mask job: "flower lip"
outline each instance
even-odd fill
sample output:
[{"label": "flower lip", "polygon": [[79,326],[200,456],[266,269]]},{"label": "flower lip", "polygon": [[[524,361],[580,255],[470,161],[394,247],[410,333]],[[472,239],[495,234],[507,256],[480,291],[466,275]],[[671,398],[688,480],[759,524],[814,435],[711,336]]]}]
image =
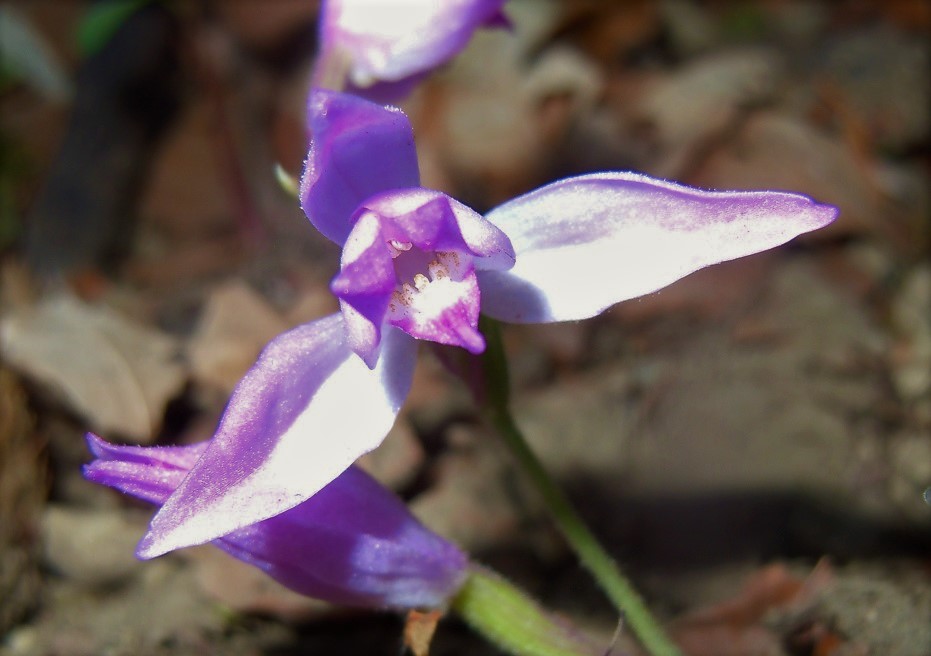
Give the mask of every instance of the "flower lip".
[{"label": "flower lip", "polygon": [[352,228],[344,246],[340,272],[331,283],[331,290],[339,298],[349,332],[350,347],[371,367],[377,361],[381,327],[386,324],[397,326],[414,337],[462,347],[476,354],[484,351],[484,341],[477,329],[480,296],[475,270],[505,270],[514,264],[513,249],[506,235],[475,212],[442,193],[417,187],[390,191],[376,195],[364,202],[352,219]]}]

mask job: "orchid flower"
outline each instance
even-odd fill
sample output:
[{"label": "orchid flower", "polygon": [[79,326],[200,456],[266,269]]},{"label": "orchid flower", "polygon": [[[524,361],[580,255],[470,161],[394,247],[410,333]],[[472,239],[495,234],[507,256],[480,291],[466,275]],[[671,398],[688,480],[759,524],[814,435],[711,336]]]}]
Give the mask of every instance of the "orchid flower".
[{"label": "orchid flower", "polygon": [[505,26],[509,24],[501,9],[506,0],[405,0],[390,2],[351,0],[323,0],[320,21],[320,52],[314,73],[315,87],[348,89],[357,95],[380,101],[398,100],[409,93],[413,86],[431,71],[449,60],[465,47],[475,30],[483,26]]},{"label": "orchid flower", "polygon": [[342,311],[284,333],[269,344],[233,394],[214,439],[154,519],[139,551],[145,558],[211,540],[285,512],[312,497],[362,455],[378,445],[390,429],[410,387],[418,339],[460,346],[473,354],[483,351],[484,339],[478,329],[479,311],[506,322],[554,322],[587,319],[624,300],[651,293],[702,267],[773,248],[805,232],[825,226],[836,217],[836,209],[801,195],[781,192],[703,191],[633,173],[608,172],[560,180],[497,207],[484,217],[441,192],[421,188],[411,127],[403,113],[345,94],[317,90],[308,101],[313,138],[301,183],[301,202],[311,224],[342,248],[341,269],[331,284]]},{"label": "orchid flower", "polygon": [[[467,559],[461,551],[420,524],[398,498],[354,465],[308,500],[269,519],[243,527],[213,540],[213,544],[231,555],[262,570],[287,587],[304,595],[343,605],[402,609],[443,607],[465,580]],[[176,447],[114,446],[94,435],[88,435],[88,446],[96,459],[84,468],[85,476],[93,482],[105,485],[159,506],[171,495],[203,453],[208,443]]]}]

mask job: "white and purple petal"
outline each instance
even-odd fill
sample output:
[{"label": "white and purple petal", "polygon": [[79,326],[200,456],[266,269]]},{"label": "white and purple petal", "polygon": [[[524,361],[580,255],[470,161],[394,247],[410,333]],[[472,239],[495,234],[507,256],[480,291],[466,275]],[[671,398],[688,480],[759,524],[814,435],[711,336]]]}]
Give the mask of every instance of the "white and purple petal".
[{"label": "white and purple petal", "polygon": [[515,261],[514,249],[507,235],[487,219],[467,206],[441,192],[420,187],[408,189],[396,189],[375,195],[364,202],[363,207],[389,219],[391,224],[398,232],[399,241],[408,240],[420,249],[426,251],[457,251],[473,255],[477,270],[503,270],[512,267]]},{"label": "white and purple petal", "polygon": [[331,283],[331,290],[339,298],[348,333],[348,345],[371,367],[378,361],[382,326],[394,325],[413,337],[462,347],[476,354],[484,350],[484,340],[477,329],[480,304],[479,289],[475,272],[477,268],[490,270],[508,268],[514,264],[513,250],[507,236],[478,214],[440,192],[419,188],[396,190],[376,195],[365,201],[355,216],[352,230],[344,245],[340,272]]},{"label": "white and purple petal", "polygon": [[203,543],[281,513],[305,501],[338,476],[357,458],[379,445],[391,427],[409,389],[415,360],[415,342],[403,332],[391,329],[384,332],[378,365],[370,370],[347,346],[343,318],[337,314],[299,327],[274,339],[237,387],[209,447],[154,519],[138,551],[139,556],[148,559],[178,548]]},{"label": "white and purple petal", "polygon": [[392,298],[386,318],[389,323],[415,338],[447,345],[459,346],[474,354],[481,354],[485,348],[484,338],[477,329],[480,310],[480,292],[472,263],[461,258],[455,253],[437,253],[435,259],[435,266],[443,272],[422,284],[406,285]]},{"label": "white and purple petal", "polygon": [[[211,543],[237,558],[259,568],[284,585],[304,595],[341,604],[405,609],[443,607],[463,582],[468,558],[456,547],[429,531],[410,514],[403,502],[353,465],[309,500],[274,517],[241,528],[216,539]],[[144,447],[111,445],[91,434],[87,442],[96,459],[85,467],[85,476],[93,482],[106,485],[159,506],[165,502],[208,446],[208,442],[184,447]]]},{"label": "white and purple petal", "polygon": [[376,193],[419,185],[419,173],[412,129],[406,116],[399,110],[382,106],[345,94],[316,89],[311,93],[308,103],[308,120],[311,133],[311,142],[299,190],[302,209],[315,227],[329,239],[342,246],[351,229],[351,219],[362,202]]},{"label": "white and purple petal", "polygon": [[350,349],[362,358],[369,367],[374,367],[380,351],[381,330],[391,297],[397,285],[394,263],[383,231],[381,218],[371,212],[363,212],[355,222],[341,254],[341,269],[331,282],[331,291],[339,300],[347,331],[347,341]]},{"label": "white and purple petal", "polygon": [[478,28],[508,25],[501,9],[506,0],[401,0],[389,3],[363,2],[356,0],[325,0],[321,15],[321,59],[317,66],[328,66],[344,57],[350,91],[380,100],[397,99],[406,94],[416,82],[433,69],[445,63],[463,49]]},{"label": "white and purple petal", "polygon": [[824,226],[836,219],[837,209],[798,194],[770,191],[705,191],[635,173],[609,173],[580,176],[556,182],[513,200],[493,210],[487,218],[509,236],[518,258],[515,266],[507,271],[479,271],[483,313],[506,322],[534,323],[578,320],[595,316],[616,303],[656,291],[703,267],[770,249],[801,234]]},{"label": "white and purple petal", "polygon": [[96,459],[84,468],[85,477],[94,482],[109,486],[153,504],[162,505],[181,483],[208,446],[207,442],[187,446],[167,447],[150,447],[113,445],[93,434],[87,434],[88,448]]}]

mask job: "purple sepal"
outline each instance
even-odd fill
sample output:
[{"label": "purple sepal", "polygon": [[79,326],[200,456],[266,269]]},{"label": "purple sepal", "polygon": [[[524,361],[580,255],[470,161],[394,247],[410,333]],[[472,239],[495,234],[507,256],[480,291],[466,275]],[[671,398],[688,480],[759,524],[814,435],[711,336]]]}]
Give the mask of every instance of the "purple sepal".
[{"label": "purple sepal", "polygon": [[513,200],[493,210],[487,217],[510,237],[518,260],[511,270],[479,272],[483,313],[507,322],[532,323],[578,320],[594,316],[621,301],[654,292],[701,268],[776,247],[801,234],[827,225],[837,217],[837,209],[799,194],[773,191],[705,191],[635,173],[608,172],[561,180]]},{"label": "purple sepal", "polygon": [[233,393],[216,434],[203,455],[153,519],[151,528],[140,545],[140,557],[154,557],[178,548],[203,543],[286,511],[308,499],[364,454],[377,446],[390,429],[411,385],[415,355],[415,341],[399,330],[389,328],[383,337],[381,357],[375,369],[370,369],[346,346],[344,321],[338,314],[293,329],[272,341]]},{"label": "purple sepal", "polygon": [[[338,604],[402,609],[443,607],[464,579],[467,558],[460,550],[419,524],[399,499],[354,465],[307,501],[272,518],[238,529],[211,542],[238,559],[256,566],[287,587],[305,595]],[[86,478],[160,506],[168,498],[206,448],[207,443],[183,447],[140,447],[112,445],[91,434],[87,442],[96,459],[84,468]]]},{"label": "purple sepal", "polygon": [[419,184],[419,172],[412,130],[408,119],[400,110],[385,107],[344,94],[322,90],[311,92],[308,103],[308,117],[311,134],[311,143],[300,185],[301,206],[313,225],[328,238],[342,246],[351,228],[350,219],[360,204],[372,195],[392,189],[414,187]]},{"label": "purple sepal", "polygon": [[347,90],[380,102],[394,101],[404,97],[420,79],[434,69],[450,60],[466,46],[475,31],[481,27],[506,27],[511,25],[502,11],[505,0],[412,0],[401,5],[365,3],[349,0],[327,0],[323,6],[320,23],[321,37],[321,53],[317,67],[340,66],[340,60],[345,60]]}]

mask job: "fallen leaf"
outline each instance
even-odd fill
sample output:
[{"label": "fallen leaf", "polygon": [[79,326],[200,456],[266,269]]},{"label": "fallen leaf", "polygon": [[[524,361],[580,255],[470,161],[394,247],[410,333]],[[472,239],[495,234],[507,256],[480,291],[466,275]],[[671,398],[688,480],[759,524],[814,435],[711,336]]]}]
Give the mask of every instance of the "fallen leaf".
[{"label": "fallen leaf", "polygon": [[270,340],[287,329],[289,325],[266,301],[244,283],[239,281],[232,281],[217,288],[208,300],[200,323],[188,346],[188,352],[194,380],[230,393],[242,377],[255,361],[261,350]]},{"label": "fallen leaf", "polygon": [[602,2],[598,0],[576,0],[563,4],[565,8],[560,19],[542,41],[543,45],[555,42],[569,42],[606,68],[614,65],[625,54],[640,48],[656,39],[661,29],[660,19],[662,10],[660,3],[638,0],[623,2]]},{"label": "fallen leaf", "polygon": [[781,76],[782,63],[777,51],[761,48],[733,50],[698,59],[651,86],[636,104],[635,119],[651,127],[661,152],[661,160],[650,167],[651,172],[663,176],[676,176],[699,149],[707,147],[707,141],[725,132],[737,121],[746,107],[758,104],[774,95]]},{"label": "fallen leaf", "polygon": [[672,633],[677,643],[691,656],[743,656],[747,654],[777,656],[783,654],[782,638],[777,631],[764,624],[764,616],[776,609],[798,608],[813,601],[815,595],[833,578],[832,570],[826,561],[821,561],[807,578],[795,576],[781,563],[767,566],[749,578],[740,592],[732,599],[690,612],[675,622]]},{"label": "fallen leaf", "polygon": [[6,361],[25,376],[49,388],[58,399],[86,419],[93,429],[105,433],[115,433],[137,442],[150,442],[161,422],[166,403],[179,392],[186,379],[186,371],[178,356],[178,344],[170,336],[130,320],[105,307],[86,304],[67,294],[60,294],[33,306],[18,308],[0,322],[0,343]]},{"label": "fallen leaf", "polygon": [[407,616],[404,632],[404,645],[416,656],[428,656],[431,642],[439,621],[443,614],[439,611],[420,612],[412,609]]}]

